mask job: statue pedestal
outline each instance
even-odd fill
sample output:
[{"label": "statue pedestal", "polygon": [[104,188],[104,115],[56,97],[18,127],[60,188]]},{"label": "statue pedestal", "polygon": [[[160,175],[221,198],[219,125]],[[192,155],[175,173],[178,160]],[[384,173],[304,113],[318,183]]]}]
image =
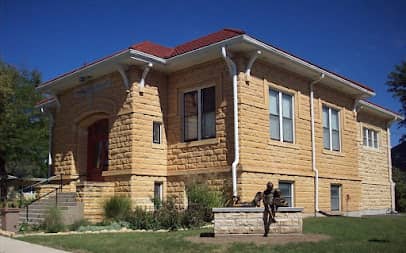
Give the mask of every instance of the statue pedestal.
[{"label": "statue pedestal", "polygon": [[[235,207],[229,208],[213,208],[214,218],[214,231],[215,235],[240,234],[264,234],[263,213],[264,208],[248,207],[241,208]],[[303,221],[302,213],[304,208],[299,208],[279,207],[275,218],[277,222],[270,225],[270,234],[302,233]]]}]

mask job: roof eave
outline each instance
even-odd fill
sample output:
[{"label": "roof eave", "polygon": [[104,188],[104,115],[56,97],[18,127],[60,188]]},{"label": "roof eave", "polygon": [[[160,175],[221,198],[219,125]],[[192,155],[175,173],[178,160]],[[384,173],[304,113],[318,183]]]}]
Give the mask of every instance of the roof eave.
[{"label": "roof eave", "polygon": [[313,71],[318,74],[324,74],[325,76],[337,81],[359,91],[362,95],[359,98],[367,98],[375,95],[375,92],[367,89],[359,85],[349,81],[335,74],[317,66],[301,59],[293,55],[283,51],[270,45],[253,38],[248,35],[242,35],[244,41],[251,43],[257,46],[261,49],[283,57],[293,62],[301,65],[308,69]]},{"label": "roof eave", "polygon": [[361,110],[363,105],[364,106],[370,110],[376,112],[376,113],[381,115],[394,121],[400,121],[404,120],[404,117],[396,113],[377,105],[370,102],[364,100],[360,100],[359,103],[361,106]]}]

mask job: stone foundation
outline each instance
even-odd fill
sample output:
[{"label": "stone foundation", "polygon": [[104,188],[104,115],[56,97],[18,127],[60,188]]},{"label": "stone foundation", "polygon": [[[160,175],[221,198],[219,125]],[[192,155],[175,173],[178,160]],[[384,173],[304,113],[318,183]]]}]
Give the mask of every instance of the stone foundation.
[{"label": "stone foundation", "polygon": [[[263,212],[264,208],[250,208],[213,208],[214,218],[214,229],[215,235],[236,234],[264,234],[263,217]],[[304,208],[297,208],[279,207],[276,216],[277,223],[273,223],[270,228],[270,233],[278,233],[282,234],[293,233],[302,233],[303,220],[302,213]]]}]

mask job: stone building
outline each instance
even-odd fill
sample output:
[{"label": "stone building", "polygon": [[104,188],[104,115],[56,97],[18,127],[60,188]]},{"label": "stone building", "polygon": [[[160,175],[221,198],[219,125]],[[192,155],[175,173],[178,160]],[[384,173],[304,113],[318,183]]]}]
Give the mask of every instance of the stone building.
[{"label": "stone building", "polygon": [[320,211],[341,213],[345,215],[359,215],[367,213],[385,213],[394,209],[390,164],[389,126],[399,115],[365,100],[375,95],[371,88],[346,78],[254,38],[239,30],[225,29],[172,48],[145,41],[86,65],[39,85],[37,89],[49,97],[37,105],[52,115],[50,159],[53,174],[62,176],[65,191],[77,192],[78,199],[84,202],[84,217],[95,220],[100,219],[102,213],[101,204],[107,198],[114,195],[129,196],[135,205],[153,208],[152,198],[174,197],[180,206],[187,205],[185,188],[188,184],[206,183],[214,190],[221,190],[244,201],[250,201],[258,190],[262,190],[267,181],[272,181],[292,206],[303,207],[306,214],[313,215]]}]

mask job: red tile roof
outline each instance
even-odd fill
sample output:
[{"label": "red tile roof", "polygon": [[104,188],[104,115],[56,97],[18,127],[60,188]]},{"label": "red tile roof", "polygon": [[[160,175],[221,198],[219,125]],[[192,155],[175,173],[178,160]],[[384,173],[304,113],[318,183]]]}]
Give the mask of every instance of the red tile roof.
[{"label": "red tile roof", "polygon": [[[162,58],[166,59],[189,52],[227,39],[229,39],[246,33],[242,30],[226,28],[191,41],[177,46],[173,48],[166,47],[149,41],[145,41],[131,46],[129,48]],[[264,42],[264,43],[301,60],[342,78],[348,81],[353,83],[358,86],[370,91],[373,92],[371,88],[358,82],[351,80],[345,77],[316,65],[308,61],[290,53],[284,50]],[[42,87],[53,81],[54,81],[70,74],[81,70],[89,66],[119,54],[129,49],[125,49],[109,56],[101,58],[86,65],[73,70],[59,76],[46,82],[39,85],[38,87]]]},{"label": "red tile roof", "polygon": [[130,46],[130,49],[132,49],[140,51],[157,56],[163,58],[169,58],[178,55],[186,53],[194,50],[200,48],[222,41],[239,35],[245,34],[245,32],[241,30],[231,29],[224,29],[217,32],[207,35],[186,43],[177,46],[173,48],[168,48],[148,41],[139,43],[134,45]]}]

